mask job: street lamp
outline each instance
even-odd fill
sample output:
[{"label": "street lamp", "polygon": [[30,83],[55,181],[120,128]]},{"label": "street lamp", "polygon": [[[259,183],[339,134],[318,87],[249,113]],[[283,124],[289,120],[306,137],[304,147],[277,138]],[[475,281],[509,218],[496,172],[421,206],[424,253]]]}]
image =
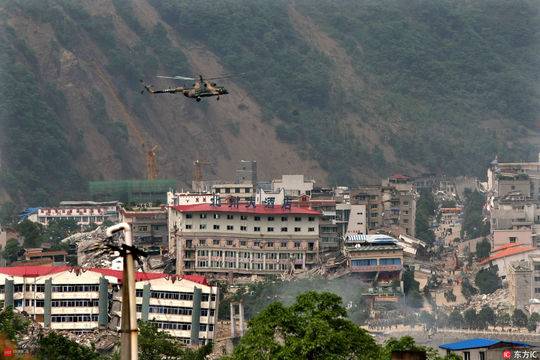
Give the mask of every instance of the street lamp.
[{"label": "street lamp", "polygon": [[111,226],[106,229],[106,236],[109,237],[120,231],[124,232],[123,261],[122,311],[121,316],[121,360],[137,360],[138,356],[137,350],[138,346],[138,334],[136,312],[136,297],[135,282],[134,259],[132,250],[133,244],[130,224],[124,222]]}]

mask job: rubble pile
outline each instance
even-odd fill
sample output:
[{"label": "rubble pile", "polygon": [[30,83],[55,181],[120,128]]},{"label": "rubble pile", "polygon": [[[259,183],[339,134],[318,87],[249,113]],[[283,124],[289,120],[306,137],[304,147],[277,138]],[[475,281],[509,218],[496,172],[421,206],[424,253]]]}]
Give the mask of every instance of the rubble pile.
[{"label": "rubble pile", "polygon": [[115,250],[111,249],[110,245],[118,246],[119,242],[115,241],[114,238],[108,238],[105,233],[105,228],[99,227],[92,231],[74,234],[61,241],[70,244],[75,244],[77,248],[78,265],[84,267],[111,267],[113,258],[114,259],[120,255]]},{"label": "rubble pile", "polygon": [[62,332],[62,334],[71,340],[88,347],[94,347],[98,352],[102,353],[107,352],[111,352],[115,346],[119,344],[120,337],[116,331],[108,329],[95,329],[93,331],[77,335],[72,333],[66,333]]},{"label": "rubble pile", "polygon": [[494,293],[490,294],[481,294],[473,296],[470,301],[463,310],[470,308],[472,308],[478,311],[484,306],[486,305],[492,308],[496,313],[501,312],[509,312],[512,308],[511,304],[509,300],[509,293],[508,289],[497,289]]}]

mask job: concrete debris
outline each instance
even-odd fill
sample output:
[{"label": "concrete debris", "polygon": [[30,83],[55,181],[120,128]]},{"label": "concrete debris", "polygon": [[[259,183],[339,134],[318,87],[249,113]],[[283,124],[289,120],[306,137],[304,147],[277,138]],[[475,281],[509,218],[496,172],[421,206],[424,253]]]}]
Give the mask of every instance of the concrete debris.
[{"label": "concrete debris", "polygon": [[497,313],[502,312],[506,312],[510,313],[512,308],[513,308],[510,302],[510,298],[508,289],[497,289],[494,293],[490,294],[481,294],[473,296],[468,304],[465,304],[462,310],[466,310],[472,308],[478,311],[484,306],[486,305],[490,307]]},{"label": "concrete debris", "polygon": [[105,233],[105,228],[99,227],[94,230],[89,232],[79,233],[72,235],[61,241],[70,244],[76,244],[77,250],[78,265],[84,267],[100,267],[110,268],[112,264],[112,260],[119,256],[118,252],[110,248],[110,245],[119,246],[120,242],[112,238],[108,238]]}]

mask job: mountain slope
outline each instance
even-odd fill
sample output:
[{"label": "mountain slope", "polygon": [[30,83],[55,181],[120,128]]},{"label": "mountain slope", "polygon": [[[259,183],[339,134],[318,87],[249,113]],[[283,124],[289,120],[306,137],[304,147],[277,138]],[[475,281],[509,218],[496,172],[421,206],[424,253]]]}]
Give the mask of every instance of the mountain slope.
[{"label": "mountain slope", "polygon": [[[172,0],[126,1],[8,0],[1,3],[1,64],[2,98],[0,122],[0,195],[4,189],[12,201],[29,204],[54,203],[57,199],[83,197],[88,179],[141,178],[145,176],[144,147],[159,143],[158,160],[161,175],[189,183],[193,159],[211,159],[215,176],[229,180],[239,159],[257,159],[262,179],[285,173],[303,173],[323,183],[358,183],[399,170],[407,172],[429,171],[478,175],[495,154],[512,159],[529,157],[532,148],[515,137],[538,135],[539,15],[533,1],[495,2],[490,7],[481,2],[455,1],[391,1],[257,1],[224,0],[218,3]],[[152,79],[155,86],[169,86],[173,83],[155,79],[155,74],[200,74],[246,73],[224,83],[231,93],[218,102],[210,99],[199,104],[179,96],[141,96],[139,78]]]}]

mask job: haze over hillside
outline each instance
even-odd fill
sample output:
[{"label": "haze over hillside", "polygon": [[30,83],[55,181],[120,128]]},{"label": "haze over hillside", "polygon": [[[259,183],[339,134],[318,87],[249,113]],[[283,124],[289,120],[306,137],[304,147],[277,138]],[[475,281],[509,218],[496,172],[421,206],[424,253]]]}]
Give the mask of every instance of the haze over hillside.
[{"label": "haze over hillside", "polygon": [[[270,178],[285,173],[302,173],[323,183],[354,185],[396,171],[478,175],[496,154],[508,160],[530,158],[537,149],[528,143],[536,140],[539,123],[540,16],[537,1],[396,1],[388,0],[252,1],[226,0],[218,2],[167,0],[120,1],[6,0],[0,3],[1,112],[0,119],[0,199],[29,204],[44,204],[84,195],[87,180],[145,177],[144,146],[159,144],[158,161],[161,176],[190,182],[193,159],[211,160],[216,177],[231,179],[238,159],[257,159],[261,178]],[[139,78],[164,87],[177,83],[155,79],[157,74],[190,75],[202,73],[208,75],[245,74],[222,82],[231,92],[217,103],[213,98],[199,103],[181,96],[141,96]]]}]

